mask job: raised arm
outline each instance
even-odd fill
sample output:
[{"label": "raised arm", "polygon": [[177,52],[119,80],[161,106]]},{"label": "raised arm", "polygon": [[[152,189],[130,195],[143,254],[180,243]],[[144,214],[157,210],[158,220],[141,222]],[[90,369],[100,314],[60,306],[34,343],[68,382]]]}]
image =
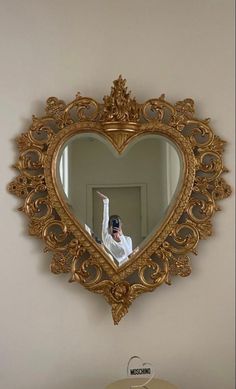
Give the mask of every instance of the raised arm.
[{"label": "raised arm", "polygon": [[102,240],[106,245],[106,242],[110,235],[108,231],[109,213],[109,201],[108,197],[104,195],[100,192],[97,191],[98,195],[100,196],[103,201],[103,213],[102,230]]}]

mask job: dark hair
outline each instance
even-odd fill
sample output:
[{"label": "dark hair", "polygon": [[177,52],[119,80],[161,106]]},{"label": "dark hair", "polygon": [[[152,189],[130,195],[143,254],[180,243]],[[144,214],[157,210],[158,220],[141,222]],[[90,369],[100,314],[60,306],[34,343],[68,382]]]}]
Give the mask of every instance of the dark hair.
[{"label": "dark hair", "polygon": [[117,220],[118,219],[121,224],[121,219],[119,215],[111,215],[109,218],[108,225],[109,229],[112,225],[112,221],[114,220]]}]

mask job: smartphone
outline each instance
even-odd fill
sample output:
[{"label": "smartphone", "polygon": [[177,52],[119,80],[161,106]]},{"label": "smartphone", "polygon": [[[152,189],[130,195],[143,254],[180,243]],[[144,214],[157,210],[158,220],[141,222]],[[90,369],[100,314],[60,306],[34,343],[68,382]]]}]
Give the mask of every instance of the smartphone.
[{"label": "smartphone", "polygon": [[120,226],[119,221],[119,219],[113,219],[112,221],[112,225],[113,233],[116,233],[117,232],[117,228],[118,230]]}]

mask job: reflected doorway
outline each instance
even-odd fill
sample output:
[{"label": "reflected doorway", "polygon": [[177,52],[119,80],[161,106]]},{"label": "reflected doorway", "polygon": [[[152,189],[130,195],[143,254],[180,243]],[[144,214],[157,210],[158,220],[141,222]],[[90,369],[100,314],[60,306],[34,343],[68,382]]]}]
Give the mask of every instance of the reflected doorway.
[{"label": "reflected doorway", "polygon": [[96,192],[97,191],[101,192],[109,198],[109,211],[110,215],[115,214],[119,215],[123,224],[122,228],[124,235],[131,237],[133,244],[133,249],[139,245],[147,235],[147,222],[146,199],[146,185],[142,184],[134,186],[129,185],[109,186],[88,186],[87,191],[88,195],[87,210],[87,224],[92,226],[92,229],[97,237],[101,240],[101,234],[103,214],[103,203]]}]

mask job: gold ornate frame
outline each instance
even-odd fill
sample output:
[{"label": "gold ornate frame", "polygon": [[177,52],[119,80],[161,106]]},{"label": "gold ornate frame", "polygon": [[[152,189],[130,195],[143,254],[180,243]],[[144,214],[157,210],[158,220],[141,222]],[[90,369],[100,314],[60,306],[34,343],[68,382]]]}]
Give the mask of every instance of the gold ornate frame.
[{"label": "gold ornate frame", "polygon": [[[184,277],[191,273],[189,253],[196,253],[196,248],[200,239],[204,239],[211,235],[212,229],[211,217],[219,208],[216,201],[229,196],[232,190],[222,177],[222,173],[227,171],[222,162],[224,141],[214,134],[209,124],[209,119],[201,120],[194,118],[194,103],[192,99],[186,99],[173,105],[166,101],[164,95],[140,104],[127,92],[126,81],[120,76],[113,84],[110,96],[105,96],[102,105],[91,98],[83,97],[78,93],[73,101],[68,104],[54,97],[47,99],[46,116],[38,118],[33,116],[31,127],[17,139],[19,158],[15,166],[21,172],[9,186],[9,191],[25,201],[20,209],[30,218],[29,234],[42,238],[46,246],[45,251],[52,251],[51,271],[56,274],[71,273],[70,282],[79,282],[89,290],[103,295],[112,307],[112,314],[115,325],[128,312],[128,308],[136,297],[142,293],[152,291],[163,283],[170,284],[172,276],[177,275]],[[117,268],[105,253],[85,231],[80,224],[71,214],[57,187],[56,174],[56,165],[60,151],[64,143],[73,135],[86,132],[98,134],[110,142],[120,154],[130,141],[145,134],[158,134],[168,138],[176,145],[184,161],[183,184],[175,203],[162,225],[143,248],[121,267]]]}]

